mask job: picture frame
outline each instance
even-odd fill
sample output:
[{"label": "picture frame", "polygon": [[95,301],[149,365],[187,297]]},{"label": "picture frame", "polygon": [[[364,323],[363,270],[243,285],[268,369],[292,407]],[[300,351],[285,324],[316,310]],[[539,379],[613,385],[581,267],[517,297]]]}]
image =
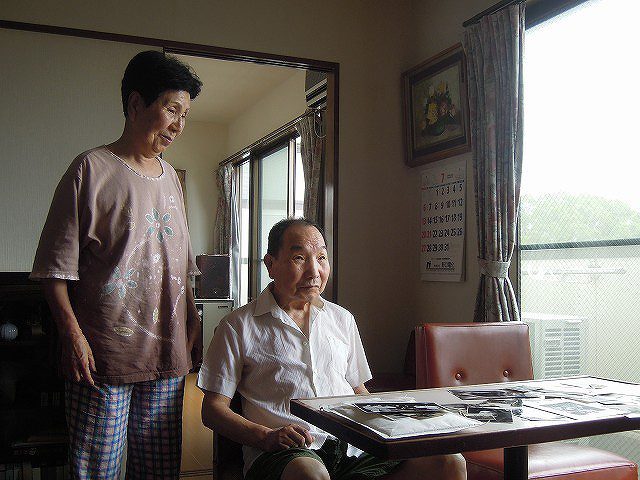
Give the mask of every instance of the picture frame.
[{"label": "picture frame", "polygon": [[466,61],[462,45],[458,43],[413,68],[402,73],[403,120],[405,155],[405,163],[411,168],[470,151],[471,145],[467,91]]}]

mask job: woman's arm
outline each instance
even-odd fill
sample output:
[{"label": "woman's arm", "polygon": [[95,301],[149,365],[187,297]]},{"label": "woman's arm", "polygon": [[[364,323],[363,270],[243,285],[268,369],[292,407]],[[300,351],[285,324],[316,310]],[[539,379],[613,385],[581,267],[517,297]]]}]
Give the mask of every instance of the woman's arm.
[{"label": "woman's arm", "polygon": [[64,376],[70,380],[77,382],[84,382],[95,385],[91,372],[96,370],[94,360],[90,346],[84,336],[73,311],[69,298],[66,280],[53,278],[43,279],[45,296],[58,330],[62,353],[61,365]]},{"label": "woman's arm", "polygon": [[198,368],[202,364],[203,358],[203,345],[201,320],[197,310],[190,280],[187,277],[186,286],[186,292],[187,314],[186,322],[187,342],[187,352],[191,355],[192,365],[193,368]]}]

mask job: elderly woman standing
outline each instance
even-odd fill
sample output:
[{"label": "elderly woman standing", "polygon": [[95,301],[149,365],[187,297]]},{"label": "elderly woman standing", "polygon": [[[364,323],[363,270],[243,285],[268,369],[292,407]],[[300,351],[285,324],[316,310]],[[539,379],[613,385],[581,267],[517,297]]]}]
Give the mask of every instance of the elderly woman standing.
[{"label": "elderly woman standing", "polygon": [[80,154],[72,163],[58,184],[41,237],[31,277],[43,279],[46,296],[59,332],[61,351],[61,369],[66,379],[66,409],[70,440],[70,468],[72,478],[118,478],[124,442],[128,439],[127,478],[178,478],[180,469],[182,405],[184,377],[201,356],[200,324],[187,275],[198,274],[190,246],[181,187],[174,169],[160,157],[183,130],[192,99],[199,94],[202,83],[189,67],[159,51],[138,53],[127,66],[122,82],[122,97],[125,125],[120,139]]}]

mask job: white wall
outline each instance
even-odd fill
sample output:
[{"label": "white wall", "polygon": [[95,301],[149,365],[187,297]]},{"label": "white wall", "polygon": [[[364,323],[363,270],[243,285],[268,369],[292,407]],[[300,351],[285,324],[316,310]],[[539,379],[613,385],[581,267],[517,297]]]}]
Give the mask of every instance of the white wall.
[{"label": "white wall", "polygon": [[280,84],[254,105],[234,119],[229,125],[229,133],[227,147],[227,156],[235,153],[292,120],[304,112],[306,108],[305,97],[305,70],[293,70],[292,76]]},{"label": "white wall", "polygon": [[[56,186],[63,173],[76,155],[93,147],[108,143],[118,138],[124,125],[120,96],[120,77],[112,75],[114,71],[123,72],[129,59],[142,48],[135,45],[109,43],[109,49],[103,48],[106,42],[0,29],[0,82],[3,98],[0,119],[0,160],[2,171],[0,177],[0,224],[2,228],[0,247],[0,271],[30,271],[42,227]],[[94,116],[85,112],[98,112]]]},{"label": "white wall", "polygon": [[227,125],[202,122],[187,121],[183,133],[165,153],[164,158],[175,167],[186,171],[187,211],[189,230],[194,254],[213,253],[213,232],[217,207],[218,191],[216,187],[216,170],[220,159],[224,158],[227,147],[228,129]]}]

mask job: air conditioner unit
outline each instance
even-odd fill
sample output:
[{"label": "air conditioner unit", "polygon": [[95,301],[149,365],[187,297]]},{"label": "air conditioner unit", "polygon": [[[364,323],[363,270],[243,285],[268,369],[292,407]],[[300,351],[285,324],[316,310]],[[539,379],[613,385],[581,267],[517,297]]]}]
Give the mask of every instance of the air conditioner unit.
[{"label": "air conditioner unit", "polygon": [[529,325],[534,374],[534,378],[553,378],[585,374],[586,370],[585,362],[587,343],[587,317],[578,316],[534,313],[522,313],[523,321]]},{"label": "air conditioner unit", "polygon": [[308,108],[325,108],[327,103],[327,75],[325,72],[307,71],[305,81],[305,93],[306,103]]}]

